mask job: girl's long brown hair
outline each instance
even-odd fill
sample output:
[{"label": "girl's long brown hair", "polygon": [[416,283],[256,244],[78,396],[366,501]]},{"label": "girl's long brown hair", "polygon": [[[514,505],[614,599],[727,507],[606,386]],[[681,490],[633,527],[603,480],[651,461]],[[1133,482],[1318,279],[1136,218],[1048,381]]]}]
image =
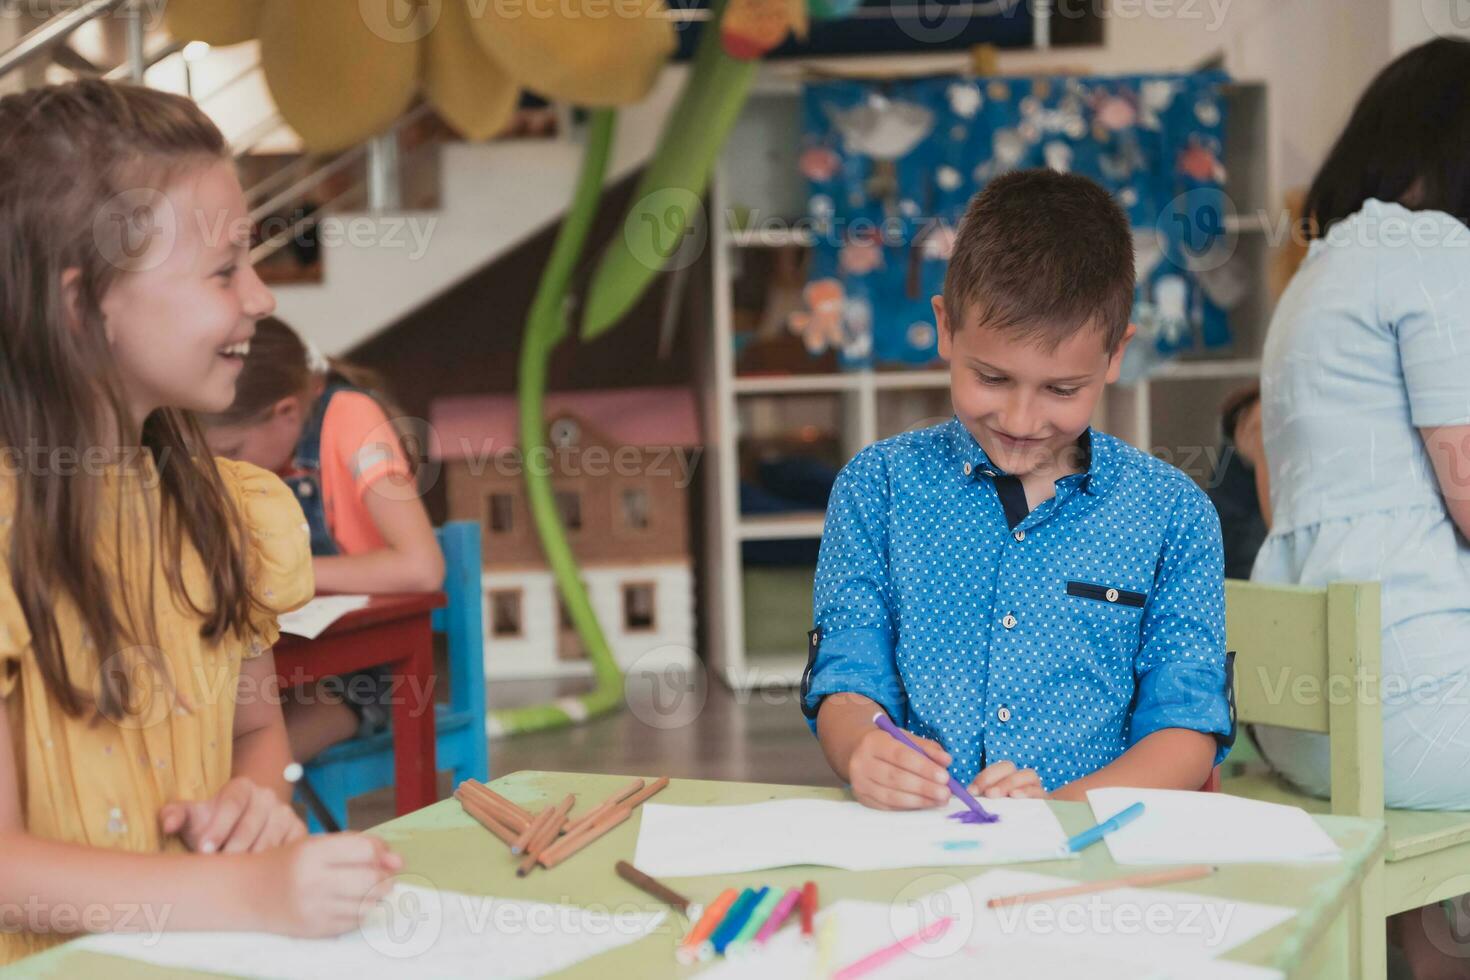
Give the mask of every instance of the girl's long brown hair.
[{"label": "girl's long brown hair", "polygon": [[[152,581],[160,562],[175,600],[201,617],[201,635],[214,643],[233,632],[242,638],[254,600],[246,580],[244,524],[208,454],[194,451],[204,444],[196,422],[180,409],[158,408],[134,434],[104,330],[101,300],[126,270],[133,239],[147,202],[190,171],[231,159],[226,142],[214,124],[188,99],[145,88],[89,80],[27,91],[0,99],[0,443],[11,462],[0,477],[14,485],[14,508],[7,559],[11,582],[32,637],[32,651],[50,695],[74,718],[93,709],[114,720],[130,711],[130,650],[160,668]],[[144,502],[144,520],[116,519],[116,574],[98,556],[108,477],[93,461],[99,448],[122,465],[118,480],[157,479],[159,506],[154,509],[151,494],[123,495]],[[65,600],[74,606],[86,631],[87,677],[75,677],[64,653],[55,610]],[[185,538],[202,558],[213,598],[205,610],[185,588],[180,571]],[[135,600],[131,583],[116,580],[129,568],[144,570],[146,597]],[[79,468],[51,465],[64,454],[84,462]],[[63,276],[75,269],[75,290],[63,290]]]}]

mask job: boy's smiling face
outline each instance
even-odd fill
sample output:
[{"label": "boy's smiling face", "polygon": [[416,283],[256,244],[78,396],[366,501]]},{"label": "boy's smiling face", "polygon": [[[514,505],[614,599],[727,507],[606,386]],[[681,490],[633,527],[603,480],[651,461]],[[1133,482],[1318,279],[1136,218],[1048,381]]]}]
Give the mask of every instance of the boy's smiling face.
[{"label": "boy's smiling face", "polygon": [[1084,468],[1076,441],[1086,429],[1106,384],[1118,381],[1124,351],[1136,328],[1130,324],[1116,350],[1108,352],[1102,331],[1090,328],[1074,330],[1051,350],[1024,332],[988,327],[978,322],[978,315],[967,310],[961,322],[948,321],[942,297],[934,297],[933,306],[938,326],[940,355],[949,363],[952,401],[956,414],[992,460],[1013,476],[1057,479]]}]

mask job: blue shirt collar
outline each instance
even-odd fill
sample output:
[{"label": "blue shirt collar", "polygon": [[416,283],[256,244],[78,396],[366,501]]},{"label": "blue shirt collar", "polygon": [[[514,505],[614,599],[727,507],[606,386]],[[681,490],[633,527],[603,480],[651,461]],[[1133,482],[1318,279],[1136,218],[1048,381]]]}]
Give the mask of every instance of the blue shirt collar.
[{"label": "blue shirt collar", "polygon": [[[1089,465],[1085,474],[1077,474],[1063,479],[1081,478],[1082,488],[1091,495],[1100,496],[1108,492],[1114,482],[1118,465],[1118,448],[1112,438],[1089,427],[1079,439],[1089,454]],[[961,468],[961,476],[968,478],[1004,476],[1005,471],[992,462],[982,447],[959,418],[955,416],[947,423],[949,444]],[[969,467],[968,473],[963,469],[967,463]]]}]

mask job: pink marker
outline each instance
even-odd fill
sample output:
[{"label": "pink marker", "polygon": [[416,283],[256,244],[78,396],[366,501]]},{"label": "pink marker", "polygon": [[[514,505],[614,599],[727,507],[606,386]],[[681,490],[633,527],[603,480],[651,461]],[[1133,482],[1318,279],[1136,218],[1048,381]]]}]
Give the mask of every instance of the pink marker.
[{"label": "pink marker", "polygon": [[797,888],[790,888],[773,910],[769,918],[754,938],[754,944],[763,946],[773,934],[779,930],[797,904],[801,896],[801,890]]}]

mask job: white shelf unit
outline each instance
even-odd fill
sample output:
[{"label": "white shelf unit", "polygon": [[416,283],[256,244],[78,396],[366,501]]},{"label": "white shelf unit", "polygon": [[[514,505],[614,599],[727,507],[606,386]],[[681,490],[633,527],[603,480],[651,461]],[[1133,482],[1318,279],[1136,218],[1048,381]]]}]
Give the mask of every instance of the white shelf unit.
[{"label": "white shelf unit", "polygon": [[1234,251],[1228,263],[1246,286],[1242,300],[1229,312],[1233,340],[1229,348],[1202,354],[1188,354],[1157,369],[1148,379],[1130,386],[1112,386],[1108,391],[1100,410],[1102,428],[1181,467],[1204,486],[1211,478],[1220,441],[1219,408],[1227,393],[1258,378],[1265,335],[1274,301],[1269,292],[1269,262],[1275,237],[1288,228],[1280,203],[1269,201],[1267,188],[1269,169],[1265,87],[1262,83],[1236,82],[1227,87],[1226,192],[1236,211],[1225,219],[1226,233],[1234,239]]},{"label": "white shelf unit", "polygon": [[[911,426],[949,417],[947,369],[867,370],[801,375],[737,376],[734,349],[734,270],[743,250],[810,246],[811,233],[768,218],[789,219],[804,214],[805,193],[796,169],[800,88],[795,83],[767,81],[757,86],[717,168],[710,189],[713,330],[710,350],[701,367],[701,387],[709,446],[705,492],[708,665],[737,692],[798,685],[806,661],[805,626],[769,649],[751,649],[746,624],[763,610],[748,610],[742,544],[753,541],[818,540],[823,530],[823,513],[813,512],[776,516],[741,516],[739,505],[741,417],[756,401],[821,395],[840,402],[842,452],[847,459],[866,445]],[[1273,225],[1265,197],[1265,98],[1261,85],[1231,85],[1227,169],[1231,175],[1227,189],[1238,211],[1226,219],[1227,232],[1235,236],[1249,286],[1246,300],[1230,314],[1235,341],[1230,350],[1170,363],[1145,383],[1110,389],[1094,422],[1142,448],[1157,449],[1156,439],[1195,439],[1213,448],[1219,388],[1255,378],[1270,304],[1267,296],[1266,245]],[[733,187],[772,207],[740,229],[729,228]],[[808,620],[811,580],[804,583]],[[930,410],[915,410],[914,405],[927,400]]]}]

